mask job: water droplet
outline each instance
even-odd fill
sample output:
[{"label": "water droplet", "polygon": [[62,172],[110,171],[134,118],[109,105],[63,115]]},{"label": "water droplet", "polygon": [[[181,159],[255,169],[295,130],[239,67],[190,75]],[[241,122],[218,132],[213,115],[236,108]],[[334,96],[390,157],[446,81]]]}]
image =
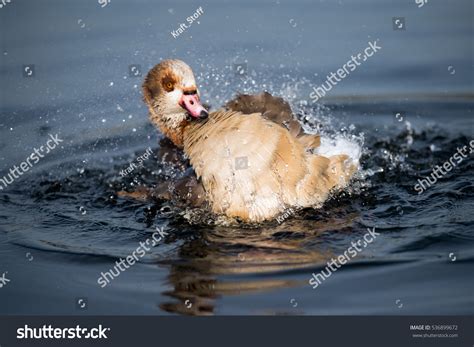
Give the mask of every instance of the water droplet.
[{"label": "water droplet", "polygon": [[82,205],[79,209],[79,211],[80,211],[82,215],[84,215],[88,212],[86,210]]},{"label": "water droplet", "polygon": [[297,25],[296,21],[294,19],[290,19],[289,22],[292,27],[296,27]]}]

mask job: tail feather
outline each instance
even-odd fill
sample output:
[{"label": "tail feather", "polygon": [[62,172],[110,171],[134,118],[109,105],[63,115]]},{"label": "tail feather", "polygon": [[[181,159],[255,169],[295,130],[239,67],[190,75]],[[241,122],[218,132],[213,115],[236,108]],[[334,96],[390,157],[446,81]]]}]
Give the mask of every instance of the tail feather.
[{"label": "tail feather", "polygon": [[330,162],[328,170],[328,176],[331,187],[330,189],[336,188],[337,189],[341,189],[345,187],[349,183],[350,179],[356,170],[356,166],[353,164],[348,155],[343,154],[341,155],[334,155],[329,158]]},{"label": "tail feather", "polygon": [[320,207],[327,198],[332,190],[344,188],[349,182],[352,176],[355,172],[357,168],[349,159],[348,155],[336,155],[328,158],[324,156],[314,155],[308,155],[308,165],[309,171],[305,178],[298,184],[298,204],[305,207],[310,206]]}]

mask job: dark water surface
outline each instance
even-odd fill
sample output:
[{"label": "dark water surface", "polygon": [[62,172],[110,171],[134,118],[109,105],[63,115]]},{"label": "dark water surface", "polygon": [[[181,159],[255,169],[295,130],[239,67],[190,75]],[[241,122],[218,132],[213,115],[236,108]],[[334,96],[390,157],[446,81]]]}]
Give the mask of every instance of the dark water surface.
[{"label": "dark water surface", "polygon": [[[1,10],[1,52],[0,178],[47,141],[49,134],[58,134],[64,141],[7,188],[0,190],[0,277],[5,271],[10,281],[0,289],[0,313],[13,314],[231,314],[472,314],[474,310],[473,154],[420,195],[413,186],[474,138],[473,53],[472,1],[459,1],[455,4],[432,0],[420,9],[411,0],[395,5],[389,1],[323,1],[201,2],[134,2],[115,0],[102,9],[97,2],[14,0]],[[318,128],[327,136],[344,137],[363,149],[361,173],[349,189],[328,201],[321,210],[303,210],[281,224],[273,221],[259,225],[226,225],[210,215],[164,203],[138,202],[117,197],[120,190],[175,180],[183,171],[183,164],[159,159],[161,137],[149,123],[140,90],[142,77],[129,76],[129,65],[140,65],[143,74],[162,58],[179,57],[193,66],[204,100],[216,108],[238,91],[257,92],[265,89],[286,98],[310,130]],[[311,87],[321,84],[329,72],[335,70],[377,38],[384,48],[335,87],[319,106],[310,103]],[[380,234],[375,241],[313,291],[308,282],[312,274],[323,270],[328,260],[342,253],[373,226]],[[127,256],[161,227],[169,234],[140,261],[102,289],[96,282],[101,273],[111,269],[117,259]],[[178,39],[169,34],[201,5],[205,13]],[[150,147],[155,155],[125,178],[119,174]],[[393,31],[393,16],[406,16],[407,31]],[[35,64],[35,76],[29,79],[22,76],[23,64]],[[247,74],[237,76],[232,69],[234,64],[247,63]],[[78,311],[77,298],[87,298],[88,310]]]}]

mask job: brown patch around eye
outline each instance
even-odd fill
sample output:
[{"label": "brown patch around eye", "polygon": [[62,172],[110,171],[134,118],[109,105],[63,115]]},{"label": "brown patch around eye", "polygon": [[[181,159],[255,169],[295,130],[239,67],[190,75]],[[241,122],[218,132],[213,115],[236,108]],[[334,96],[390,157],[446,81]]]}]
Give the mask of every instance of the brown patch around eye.
[{"label": "brown patch around eye", "polygon": [[162,78],[162,85],[165,91],[169,92],[173,91],[176,83],[176,81],[172,76],[168,75]]}]

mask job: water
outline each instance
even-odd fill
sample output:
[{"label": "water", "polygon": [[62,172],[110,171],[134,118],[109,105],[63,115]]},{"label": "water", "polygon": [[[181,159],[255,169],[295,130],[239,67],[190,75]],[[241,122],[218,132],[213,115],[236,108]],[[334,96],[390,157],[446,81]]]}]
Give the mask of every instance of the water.
[{"label": "water", "polygon": [[[29,157],[33,150],[46,143],[49,134],[56,134],[64,141],[0,194],[0,277],[5,271],[10,281],[0,291],[0,313],[17,314],[221,314],[473,314],[473,282],[471,274],[474,260],[472,154],[425,192],[418,195],[413,186],[474,138],[473,116],[472,35],[468,0],[453,4],[431,1],[419,9],[412,1],[396,5],[388,1],[290,2],[278,1],[238,4],[220,1],[167,3],[112,1],[104,7],[95,2],[53,1],[31,2],[15,0],[0,10],[2,33],[1,62],[0,177]],[[139,65],[142,75],[162,58],[179,57],[193,66],[205,102],[217,108],[238,91],[255,92],[266,90],[288,99],[308,130],[321,132],[344,148],[360,154],[361,173],[349,189],[328,201],[321,210],[302,210],[281,223],[273,221],[259,225],[228,225],[207,213],[161,203],[126,200],[116,196],[119,190],[172,181],[186,170],[176,153],[176,160],[160,160],[160,137],[149,123],[140,90],[142,77],[130,74],[130,65]],[[383,49],[341,82],[317,105],[310,103],[311,86],[321,85],[329,72],[335,70],[377,38]],[[373,226],[380,234],[374,242],[314,290],[307,284],[312,274],[323,270],[328,260],[342,253]],[[169,234],[137,263],[102,289],[96,279],[151,236],[160,227]],[[170,34],[201,5],[205,13],[177,39]],[[125,177],[119,174],[150,147],[155,155]],[[406,15],[407,31],[393,31],[391,17]],[[34,64],[34,78],[22,77],[22,67]],[[78,298],[88,298],[87,311],[80,311],[76,305]],[[245,73],[233,72],[234,64],[246,64]]]}]

